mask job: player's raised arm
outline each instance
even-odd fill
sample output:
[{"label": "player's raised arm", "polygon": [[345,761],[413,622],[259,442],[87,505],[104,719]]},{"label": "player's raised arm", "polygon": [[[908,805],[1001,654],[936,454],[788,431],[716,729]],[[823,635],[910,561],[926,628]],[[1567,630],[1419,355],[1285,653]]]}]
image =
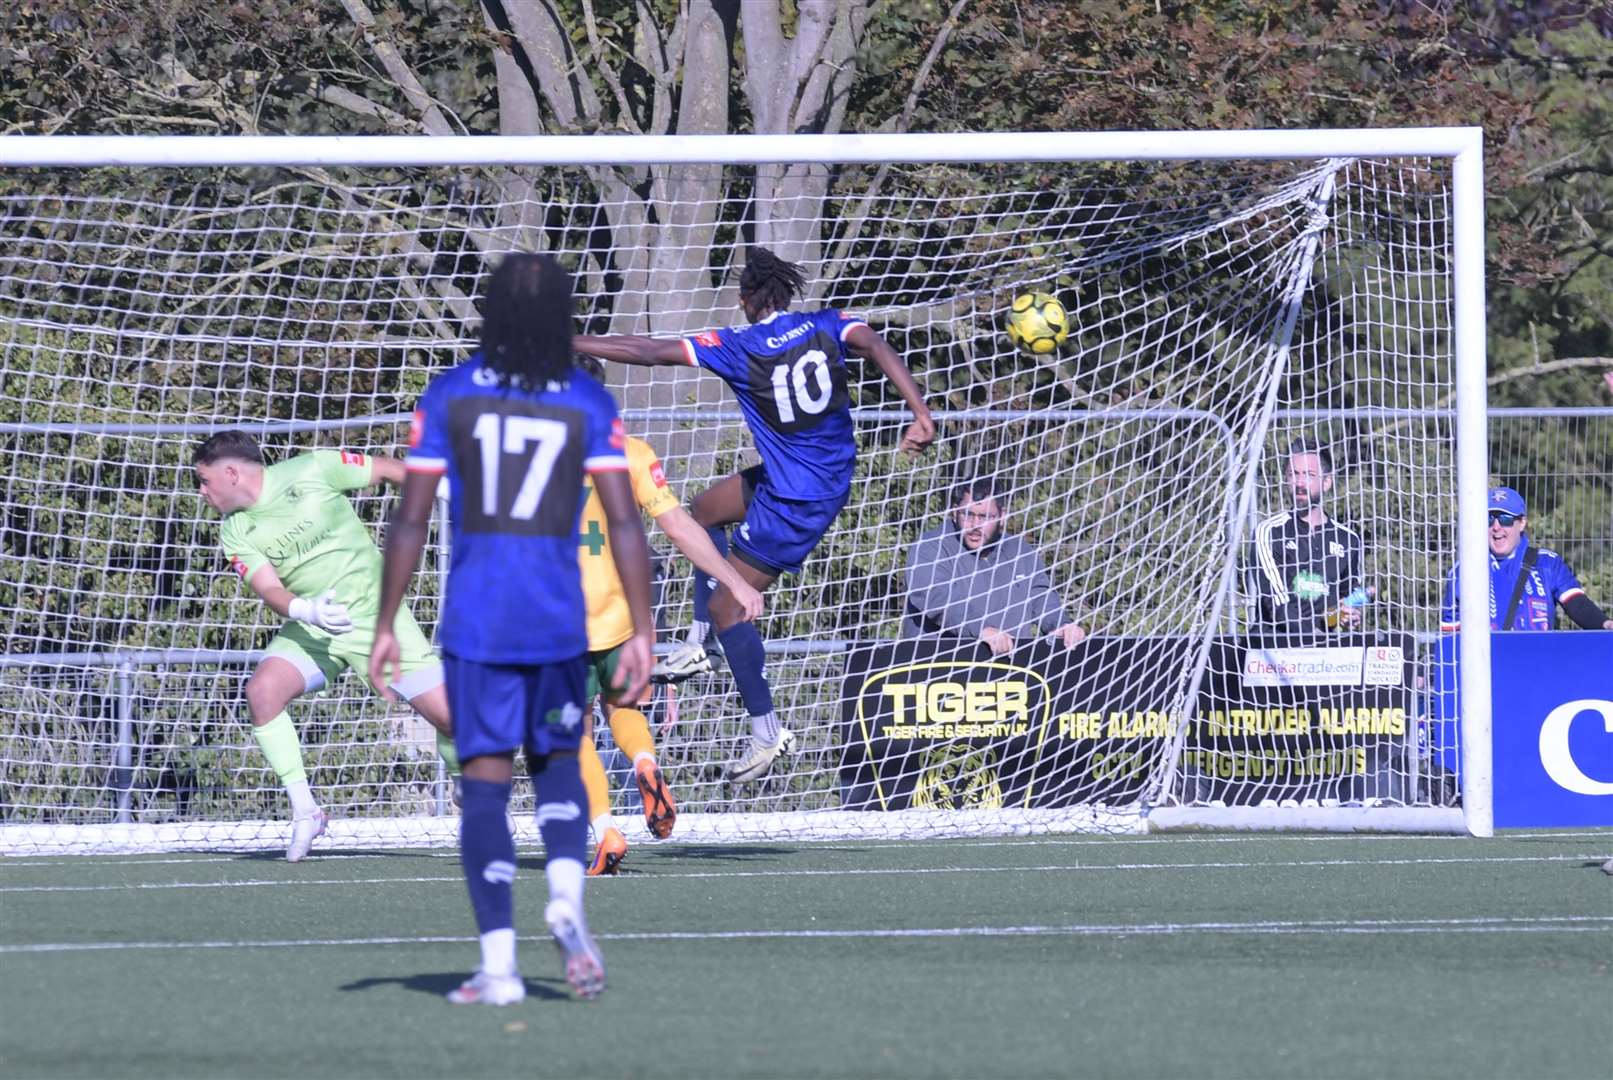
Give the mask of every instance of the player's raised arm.
[{"label": "player's raised arm", "polygon": [[659,339],[630,335],[614,335],[602,336],[581,335],[573,337],[573,348],[577,353],[603,360],[642,366],[690,366],[692,360],[681,339]]},{"label": "player's raised arm", "polygon": [[904,434],[901,443],[901,450],[910,456],[916,456],[928,448],[935,438],[935,426],[921,389],[900,356],[876,331],[865,325],[856,325],[845,334],[844,342],[851,352],[878,365],[914,414],[914,418]]}]

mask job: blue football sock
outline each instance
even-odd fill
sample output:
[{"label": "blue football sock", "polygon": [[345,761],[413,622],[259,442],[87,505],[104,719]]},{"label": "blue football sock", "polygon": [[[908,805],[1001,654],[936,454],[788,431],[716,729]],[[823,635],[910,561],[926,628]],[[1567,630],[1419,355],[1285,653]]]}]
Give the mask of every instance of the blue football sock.
[{"label": "blue football sock", "polygon": [[742,622],[721,631],[717,635],[727,657],[727,662],[747,711],[753,717],[765,716],[774,712],[771,691],[764,672],[765,652],[762,637],[753,622]]},{"label": "blue football sock", "polygon": [[577,756],[572,754],[551,754],[545,759],[541,768],[531,774],[536,804],[536,818],[548,860],[568,859],[586,866],[588,820],[586,813],[587,797]]},{"label": "blue football sock", "polygon": [[[697,625],[710,627],[709,603],[716,587],[715,579],[696,569],[694,581],[693,598],[694,621]],[[709,527],[705,530],[719,554],[726,558],[729,551],[728,533],[725,527]]]},{"label": "blue football sock", "polygon": [[465,777],[462,782],[461,855],[462,865],[479,932],[484,933],[513,927],[512,885],[516,874],[514,841],[507,822],[506,811],[512,784],[480,781]]}]

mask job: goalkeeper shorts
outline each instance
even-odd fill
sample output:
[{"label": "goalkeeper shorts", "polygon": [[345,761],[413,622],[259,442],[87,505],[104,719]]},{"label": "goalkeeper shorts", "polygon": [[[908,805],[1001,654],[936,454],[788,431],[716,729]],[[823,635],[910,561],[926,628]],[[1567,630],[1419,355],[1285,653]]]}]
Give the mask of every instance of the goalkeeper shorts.
[{"label": "goalkeeper shorts", "polygon": [[[350,668],[369,686],[368,667],[373,641],[373,619],[355,618],[354,629],[343,635],[333,635],[301,622],[292,621],[285,624],[267,647],[267,655],[281,658],[296,667],[305,679],[304,693],[314,692],[334,682],[345,668]],[[444,683],[442,665],[409,610],[401,607],[393,625],[399,644],[401,674],[389,687],[408,701]]]}]

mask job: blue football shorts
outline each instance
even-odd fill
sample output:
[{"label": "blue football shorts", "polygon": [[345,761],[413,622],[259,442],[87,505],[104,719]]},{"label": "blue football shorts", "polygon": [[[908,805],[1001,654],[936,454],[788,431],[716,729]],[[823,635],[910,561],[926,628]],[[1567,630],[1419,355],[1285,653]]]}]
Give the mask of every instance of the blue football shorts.
[{"label": "blue football shorts", "polygon": [[509,753],[524,746],[530,758],[577,750],[584,731],[585,695],[588,665],[586,655],[554,663],[522,665],[488,664],[444,655],[444,672],[458,754],[462,762],[478,756]]},{"label": "blue football shorts", "polygon": [[849,497],[849,490],[838,496],[808,501],[783,498],[777,494],[763,467],[758,465],[743,471],[747,506],[745,518],[733,535],[732,547],[747,563],[775,577],[785,573],[799,573],[806,559],[830,529]]}]

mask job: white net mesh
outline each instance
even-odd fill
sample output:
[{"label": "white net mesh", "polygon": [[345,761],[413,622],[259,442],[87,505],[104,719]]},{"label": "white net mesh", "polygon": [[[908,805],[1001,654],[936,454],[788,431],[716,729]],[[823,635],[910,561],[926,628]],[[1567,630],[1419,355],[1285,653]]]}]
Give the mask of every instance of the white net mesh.
[{"label": "white net mesh", "polygon": [[[726,671],[662,692],[652,708],[663,769],[681,804],[680,834],[760,837],[1135,827],[1150,808],[1185,803],[1428,803],[1415,746],[1415,641],[1437,625],[1438,587],[1455,551],[1448,166],[1432,159],[1235,165],[843,166],[790,185],[764,168],[569,169],[341,176],[325,171],[15,170],[0,179],[0,348],[4,554],[0,564],[0,815],[9,849],[125,842],[270,846],[284,836],[285,799],[248,733],[242,684],[279,623],[229,571],[189,475],[190,450],[207,431],[238,426],[259,435],[271,460],[318,446],[400,454],[406,416],[427,380],[473,346],[483,275],[503,251],[552,250],[575,268],[588,331],[675,334],[738,321],[736,282],[746,243],[764,242],[808,268],[810,305],[858,312],[905,356],[940,421],[936,447],[912,464],[895,451],[907,418],[877,368],[851,369],[861,454],[851,501],[803,571],[771,590],[762,628],[775,702],[800,751],[760,783],[731,787],[721,774],[748,729]],[[1329,510],[1364,536],[1363,582],[1378,589],[1363,633],[1291,644],[1355,649],[1356,687],[1250,697],[1244,563],[1255,522],[1290,505],[1280,474],[1296,434],[1325,442],[1336,460]],[[450,842],[454,833],[427,727],[350,676],[293,706],[313,784],[349,842]],[[906,641],[914,544],[947,520],[956,483],[989,478],[1011,533],[1040,555],[1061,614],[1018,627],[1001,657],[944,624]],[[611,371],[629,429],[656,448],[685,497],[757,459],[725,387],[709,374]],[[1056,294],[1071,317],[1070,341],[1046,357],[1013,348],[1000,322],[1012,296],[1034,289]],[[689,620],[688,565],[655,535],[664,559],[659,617],[665,641]],[[1397,693],[1361,682],[1364,647],[1405,648]],[[418,575],[409,602],[424,627],[434,626],[440,580]],[[362,517],[379,524],[391,496],[354,493]],[[1069,620],[1091,635],[1072,650],[1047,632]],[[891,669],[933,664],[899,682]]]}]

